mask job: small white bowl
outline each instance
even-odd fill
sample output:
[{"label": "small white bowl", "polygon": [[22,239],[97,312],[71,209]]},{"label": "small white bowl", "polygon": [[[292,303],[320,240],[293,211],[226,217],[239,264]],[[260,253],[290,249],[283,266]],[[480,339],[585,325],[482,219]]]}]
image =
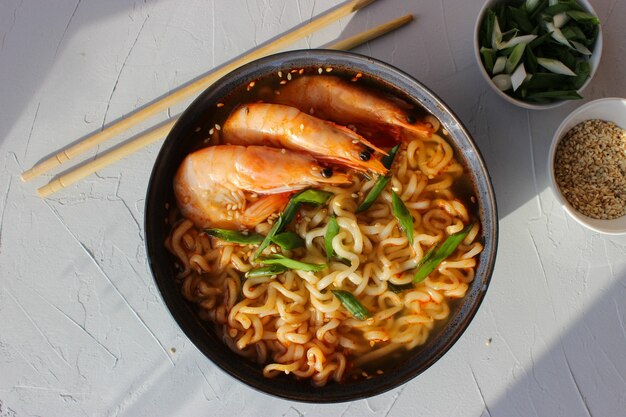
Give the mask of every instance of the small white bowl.
[{"label": "small white bowl", "polygon": [[[526,102],[512,97],[507,94],[496,87],[483,65],[480,53],[479,34],[481,24],[487,9],[501,2],[512,3],[510,0],[486,0],[481,9],[475,22],[474,31],[474,37],[473,46],[475,58],[478,64],[480,73],[490,86],[500,97],[513,104],[527,109],[538,110],[550,109],[572,101],[570,100],[561,100],[546,104],[538,104]],[[592,79],[599,65],[601,58],[603,45],[602,26],[601,22],[596,42],[591,56],[588,61],[591,67],[591,71],[588,78],[581,88],[577,90],[579,94],[585,89]],[[597,16],[597,14],[591,5],[588,0],[577,0],[582,7],[589,13]]]},{"label": "small white bowl", "polygon": [[606,220],[594,219],[584,215],[576,210],[565,198],[561,193],[556,181],[554,173],[554,159],[557,146],[562,137],[572,128],[576,125],[584,121],[592,119],[599,119],[612,122],[626,130],[626,99],[620,98],[603,98],[588,103],[576,109],[567,117],[563,121],[556,131],[553,137],[549,153],[548,166],[548,171],[550,186],[555,196],[568,214],[581,224],[586,227],[597,232],[614,235],[621,234],[626,234],[626,215],[610,220]]}]

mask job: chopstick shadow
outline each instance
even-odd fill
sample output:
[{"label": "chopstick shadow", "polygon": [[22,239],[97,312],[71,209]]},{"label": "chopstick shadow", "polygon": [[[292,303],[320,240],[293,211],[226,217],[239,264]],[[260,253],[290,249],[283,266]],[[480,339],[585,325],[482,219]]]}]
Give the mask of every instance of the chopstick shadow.
[{"label": "chopstick shadow", "polygon": [[[559,304],[564,307],[566,303],[555,303],[554,317],[547,316],[540,322],[533,323],[527,318],[518,320],[525,328],[517,327],[509,332],[510,323],[502,323],[504,331],[509,333],[510,343],[514,332],[534,341],[529,351],[522,351],[513,343],[509,349],[503,340],[495,339],[490,349],[497,349],[508,358],[493,360],[502,366],[503,360],[512,364],[506,378],[514,381],[494,404],[487,399],[483,413],[492,417],[520,415],[536,415],[540,416],[561,415],[572,417],[623,415],[626,398],[626,310],[626,268],[613,276],[614,282],[606,288],[595,288],[594,292],[603,294],[586,310],[580,310],[571,327],[565,330],[555,328],[554,323],[559,321]],[[492,386],[494,382],[492,376],[487,376],[489,366],[484,366],[485,362],[490,360],[488,353],[484,358],[471,358],[482,363],[474,368],[485,374],[472,372],[477,386]],[[553,296],[572,293],[571,287],[582,283],[562,278],[561,282],[551,282]],[[555,333],[559,334],[547,349],[542,349],[544,341]],[[517,359],[530,362],[530,366],[520,367]],[[533,359],[533,351],[545,351],[537,359]],[[588,296],[583,289],[579,297]],[[563,312],[569,310],[569,305]]]}]

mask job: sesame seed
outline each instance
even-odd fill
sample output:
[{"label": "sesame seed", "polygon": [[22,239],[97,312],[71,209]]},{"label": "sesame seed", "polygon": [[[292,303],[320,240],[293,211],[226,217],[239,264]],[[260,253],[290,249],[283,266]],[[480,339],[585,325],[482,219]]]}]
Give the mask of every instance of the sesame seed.
[{"label": "sesame seed", "polygon": [[287,81],[283,80],[279,82],[281,83],[279,84],[283,85],[287,83]]},{"label": "sesame seed", "polygon": [[211,128],[209,131],[209,135],[213,135],[214,131],[214,128]]},{"label": "sesame seed", "polygon": [[356,78],[361,78],[363,74],[359,72],[359,73],[356,74]]},{"label": "sesame seed", "polygon": [[301,68],[298,72],[298,74],[302,75],[304,72],[304,68]]},{"label": "sesame seed", "polygon": [[315,112],[315,110],[312,106],[309,111],[309,112],[312,116]]},{"label": "sesame seed", "polygon": [[215,129],[219,131],[221,130],[221,126],[219,124],[215,124]]},{"label": "sesame seed", "polygon": [[194,129],[194,133],[195,131],[196,133],[201,131],[202,129],[201,127],[197,127]]},{"label": "sesame seed", "polygon": [[355,82],[359,79],[355,77],[354,77],[350,80],[353,82]]},{"label": "sesame seed", "polygon": [[286,149],[284,148],[281,149],[281,154],[286,154]]},{"label": "sesame seed", "polygon": [[561,192],[567,201],[579,212],[594,219],[613,219],[626,215],[626,130],[619,127],[613,123],[601,120],[593,119],[580,123],[569,130],[557,145],[554,161],[554,172],[556,181]]},{"label": "sesame seed", "polygon": [[222,102],[218,103],[217,104],[218,109],[219,108],[224,107],[224,103],[220,103]]},{"label": "sesame seed", "polygon": [[288,73],[287,76],[287,80],[291,80],[292,78],[291,73]]},{"label": "sesame seed", "polygon": [[322,67],[318,68],[318,73],[321,74],[323,73],[323,69],[321,68]]},{"label": "sesame seed", "polygon": [[332,67],[328,67],[324,70],[326,70],[326,72],[330,72],[334,70],[333,69]]},{"label": "sesame seed", "polygon": [[304,124],[300,124],[300,130],[303,131],[304,129]]},{"label": "sesame seed", "polygon": [[276,90],[274,91],[275,95],[280,95],[281,94],[279,90]]},{"label": "sesame seed", "polygon": [[278,71],[278,74],[279,78],[282,78],[282,71]]}]

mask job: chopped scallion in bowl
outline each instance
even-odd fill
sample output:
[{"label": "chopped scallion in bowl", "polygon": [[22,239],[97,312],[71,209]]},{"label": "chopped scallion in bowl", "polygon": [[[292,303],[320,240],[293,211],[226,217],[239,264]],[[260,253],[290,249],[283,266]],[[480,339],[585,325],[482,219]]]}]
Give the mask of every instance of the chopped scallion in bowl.
[{"label": "chopped scallion in bowl", "polygon": [[495,90],[508,101],[526,108],[539,109],[553,107],[566,101],[582,98],[580,93],[592,78],[600,59],[602,44],[602,35],[599,20],[589,3],[585,0],[526,0],[508,1],[488,0],[483,7],[476,22],[474,45],[481,72]]}]

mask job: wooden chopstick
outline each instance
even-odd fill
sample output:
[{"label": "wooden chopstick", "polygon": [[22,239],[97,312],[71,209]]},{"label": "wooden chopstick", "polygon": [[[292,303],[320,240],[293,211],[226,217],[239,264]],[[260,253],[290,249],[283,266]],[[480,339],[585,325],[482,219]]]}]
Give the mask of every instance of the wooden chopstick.
[{"label": "wooden chopstick", "polygon": [[317,31],[325,26],[362,8],[374,2],[376,0],[352,0],[314,19],[310,22],[272,41],[221,67],[198,80],[139,110],[68,148],[41,162],[30,169],[22,173],[21,177],[23,181],[28,181],[64,163],[97,145],[125,131],[143,121],[161,112],[187,98],[202,91],[217,80],[237,68],[249,62],[277,51],[296,41]]},{"label": "wooden chopstick", "polygon": [[[118,147],[99,156],[93,160],[58,177],[37,190],[40,197],[44,198],[54,193],[107,166],[108,166],[148,145],[153,143],[166,136],[176,122],[177,117],[164,124],[130,140]],[[346,39],[338,41],[325,47],[328,49],[341,50],[346,50],[354,48],[370,40],[374,39],[405,25],[413,20],[413,16],[408,14],[355,35]]]}]

